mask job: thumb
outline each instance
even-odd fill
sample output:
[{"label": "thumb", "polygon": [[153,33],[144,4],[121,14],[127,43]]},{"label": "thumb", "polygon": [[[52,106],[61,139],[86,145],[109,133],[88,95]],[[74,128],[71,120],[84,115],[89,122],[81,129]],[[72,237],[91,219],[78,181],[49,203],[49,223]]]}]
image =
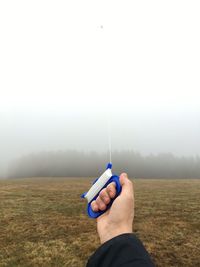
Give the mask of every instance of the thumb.
[{"label": "thumb", "polygon": [[122,195],[134,196],[133,195],[133,183],[128,179],[128,175],[126,173],[122,173],[120,176],[120,181],[122,188]]}]

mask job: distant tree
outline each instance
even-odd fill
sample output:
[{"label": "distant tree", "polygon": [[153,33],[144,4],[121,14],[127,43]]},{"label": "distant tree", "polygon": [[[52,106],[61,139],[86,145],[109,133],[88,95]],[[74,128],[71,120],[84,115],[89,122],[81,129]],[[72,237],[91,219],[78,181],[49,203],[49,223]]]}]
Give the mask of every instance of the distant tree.
[{"label": "distant tree", "polygon": [[[66,177],[95,177],[100,175],[106,166],[108,155],[103,153],[98,153],[93,151],[89,152],[84,152],[72,150],[65,151],[50,151],[30,154],[22,157],[10,164],[8,173],[8,177],[59,177],[57,176]],[[143,156],[139,153],[131,150],[126,150],[122,151],[114,151],[113,154],[114,172],[119,174],[125,171],[132,177],[141,178],[200,178],[200,156],[192,157],[176,157],[170,153],[155,155],[151,154],[147,156]]]}]

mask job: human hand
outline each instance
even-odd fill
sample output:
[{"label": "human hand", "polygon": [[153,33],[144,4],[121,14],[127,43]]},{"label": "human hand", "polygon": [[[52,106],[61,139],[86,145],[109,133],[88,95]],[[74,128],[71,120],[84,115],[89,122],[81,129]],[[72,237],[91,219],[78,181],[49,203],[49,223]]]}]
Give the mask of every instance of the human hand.
[{"label": "human hand", "polygon": [[[122,188],[121,194],[113,201],[111,208],[99,217],[97,219],[97,229],[100,239],[100,243],[104,243],[112,238],[121,234],[128,233],[132,233],[132,227],[134,215],[134,195],[133,186],[132,182],[128,178],[127,173],[122,173],[120,176],[120,181]],[[115,197],[116,191],[115,183],[113,182],[101,191],[97,199],[92,202],[91,205],[92,209],[96,212],[100,210],[102,211],[106,209],[106,206],[110,203],[111,199]]]}]

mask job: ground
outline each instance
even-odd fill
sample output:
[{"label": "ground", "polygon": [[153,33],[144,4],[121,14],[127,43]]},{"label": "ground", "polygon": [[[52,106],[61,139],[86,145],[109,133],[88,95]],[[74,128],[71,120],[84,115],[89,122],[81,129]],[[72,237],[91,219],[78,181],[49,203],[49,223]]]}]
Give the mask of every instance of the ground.
[{"label": "ground", "polygon": [[[95,250],[99,245],[99,241],[96,231],[95,224],[95,220],[88,218],[85,213],[86,207],[86,202],[80,198],[81,193],[87,190],[91,183],[91,179],[77,178],[29,178],[23,179],[4,180],[0,181],[0,267],[24,267],[35,266],[39,267],[54,266],[84,267],[88,258]],[[156,265],[156,266],[169,267],[196,267],[200,265],[200,180],[149,180],[139,179],[134,181],[136,204],[134,226],[134,233],[142,240]]]}]

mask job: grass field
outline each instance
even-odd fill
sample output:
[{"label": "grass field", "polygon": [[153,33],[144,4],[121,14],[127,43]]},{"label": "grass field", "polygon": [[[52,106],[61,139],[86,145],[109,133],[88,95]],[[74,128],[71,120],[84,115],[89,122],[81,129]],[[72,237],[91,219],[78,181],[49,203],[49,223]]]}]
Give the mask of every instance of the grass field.
[{"label": "grass field", "polygon": [[[86,202],[80,199],[80,194],[88,189],[91,180],[87,179],[41,178],[34,179],[4,180],[0,181],[0,266],[17,266],[24,267],[35,266],[40,267],[53,266],[57,267],[61,266],[80,267],[85,266],[87,259],[95,250],[99,246],[99,242],[95,226],[95,221],[88,218],[85,214]],[[144,243],[151,255],[156,265],[164,267],[166,266],[195,267],[200,266],[200,180],[134,180],[135,188],[136,208],[135,213],[134,230],[136,234]]]}]

